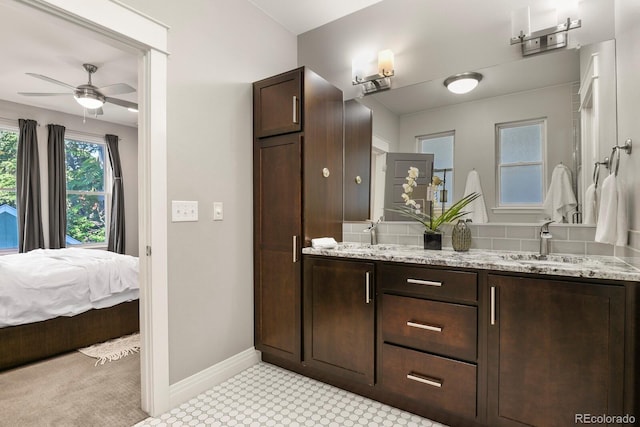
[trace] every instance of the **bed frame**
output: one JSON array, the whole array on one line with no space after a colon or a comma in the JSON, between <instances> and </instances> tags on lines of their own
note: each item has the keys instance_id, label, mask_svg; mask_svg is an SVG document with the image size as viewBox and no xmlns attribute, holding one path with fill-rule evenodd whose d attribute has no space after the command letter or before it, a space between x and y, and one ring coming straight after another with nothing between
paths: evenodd
<instances>
[{"instance_id":1,"label":"bed frame","mask_svg":"<svg viewBox=\"0 0 640 427\"><path fill-rule=\"evenodd\" d=\"M60 317L30 324L0 328L0 371L45 358L139 331L139 301L135 300L104 309L96 309L71 317Z\"/></svg>"}]
</instances>

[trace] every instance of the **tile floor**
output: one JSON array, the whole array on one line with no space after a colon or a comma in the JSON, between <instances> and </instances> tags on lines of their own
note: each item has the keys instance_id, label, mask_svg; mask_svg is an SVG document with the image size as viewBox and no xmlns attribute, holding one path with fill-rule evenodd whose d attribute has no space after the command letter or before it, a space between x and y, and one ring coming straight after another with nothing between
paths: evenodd
<instances>
[{"instance_id":1,"label":"tile floor","mask_svg":"<svg viewBox=\"0 0 640 427\"><path fill-rule=\"evenodd\" d=\"M420 426L443 427L443 425L418 416L297 374L266 363L261 362L159 417L146 419L134 427L167 426L327 426L333 427L366 426L399 426L416 427Z\"/></svg>"}]
</instances>

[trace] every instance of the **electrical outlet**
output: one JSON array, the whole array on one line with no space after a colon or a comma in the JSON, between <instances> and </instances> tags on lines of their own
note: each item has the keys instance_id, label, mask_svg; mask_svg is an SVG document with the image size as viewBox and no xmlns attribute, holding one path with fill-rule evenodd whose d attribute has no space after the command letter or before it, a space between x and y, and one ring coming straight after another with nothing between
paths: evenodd
<instances>
[{"instance_id":1,"label":"electrical outlet","mask_svg":"<svg viewBox=\"0 0 640 427\"><path fill-rule=\"evenodd\" d=\"M198 221L198 201L172 201L172 222L183 222Z\"/></svg>"}]
</instances>

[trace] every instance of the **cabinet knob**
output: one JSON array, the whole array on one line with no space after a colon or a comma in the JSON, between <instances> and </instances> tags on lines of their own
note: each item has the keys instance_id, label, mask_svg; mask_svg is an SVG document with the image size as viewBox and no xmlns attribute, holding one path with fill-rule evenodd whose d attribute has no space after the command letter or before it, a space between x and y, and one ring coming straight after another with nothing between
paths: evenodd
<instances>
[{"instance_id":1,"label":"cabinet knob","mask_svg":"<svg viewBox=\"0 0 640 427\"><path fill-rule=\"evenodd\" d=\"M324 169L323 167L322 173L325 178L329 177L330 173L329 169L325 167Z\"/></svg>"},{"instance_id":2,"label":"cabinet knob","mask_svg":"<svg viewBox=\"0 0 640 427\"><path fill-rule=\"evenodd\" d=\"M361 184L362 182L362 180L360 176L356 176L355 179L356 184Z\"/></svg>"}]
</instances>

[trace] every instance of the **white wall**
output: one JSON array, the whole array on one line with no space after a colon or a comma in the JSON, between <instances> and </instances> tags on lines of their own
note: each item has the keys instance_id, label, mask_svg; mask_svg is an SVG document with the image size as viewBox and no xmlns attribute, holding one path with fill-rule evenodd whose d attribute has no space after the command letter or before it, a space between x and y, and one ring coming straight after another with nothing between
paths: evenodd
<instances>
[{"instance_id":1,"label":"white wall","mask_svg":"<svg viewBox=\"0 0 640 427\"><path fill-rule=\"evenodd\" d=\"M511 30L511 12L525 6L535 5L536 1L526 0L491 0L481 1L459 0L384 0L363 10L298 36L298 60L301 65L306 65L343 90L345 99L356 98L359 88L351 86L351 61L364 51L376 52L385 49L391 49L395 55L395 67L396 75L393 79L393 87L401 87L420 82L438 79L465 71L476 70L520 59L521 53L517 46L510 46ZM578 5L583 27L569 32L569 48L614 38L614 17L613 2L600 0L581 0Z\"/></svg>"},{"instance_id":2,"label":"white wall","mask_svg":"<svg viewBox=\"0 0 640 427\"><path fill-rule=\"evenodd\" d=\"M144 0L124 0L127 4L169 25L168 98L167 102L168 200L193 200L199 202L199 222L168 223L169 337L170 383L174 384L253 346L253 286L252 161L252 82L297 67L296 38L245 0L192 0L188 2ZM212 222L214 200L224 202L224 221Z\"/></svg>"},{"instance_id":3,"label":"white wall","mask_svg":"<svg viewBox=\"0 0 640 427\"><path fill-rule=\"evenodd\" d=\"M120 136L119 148L123 173L123 180L125 197L126 253L138 257L138 153L137 128L107 122L88 118L84 124L82 117L6 101L0 99L0 117L7 119L15 120L15 125L18 125L17 119L29 119L36 120L40 125L37 129L42 198L42 210L45 244L48 248L48 170L47 147L48 135L47 124L56 124L65 126L67 132L75 131L98 135L113 134Z\"/></svg>"},{"instance_id":4,"label":"white wall","mask_svg":"<svg viewBox=\"0 0 640 427\"><path fill-rule=\"evenodd\" d=\"M399 131L400 124L398 116L389 110L382 104L372 97L363 97L358 99L358 101L372 110L372 131L374 135L388 143L390 152L397 152L399 148L398 145Z\"/></svg>"},{"instance_id":5,"label":"white wall","mask_svg":"<svg viewBox=\"0 0 640 427\"><path fill-rule=\"evenodd\" d=\"M416 136L455 130L454 155L454 190L453 201L462 197L468 172L475 167L480 176L490 222L532 222L543 218L543 214L521 215L494 212L490 209L496 206L495 137L495 124L514 121L547 117L546 188L551 179L552 170L560 161L571 168L572 126L571 84L558 86L480 100L421 112L400 117L399 147L401 152L416 152Z\"/></svg>"}]
</instances>

